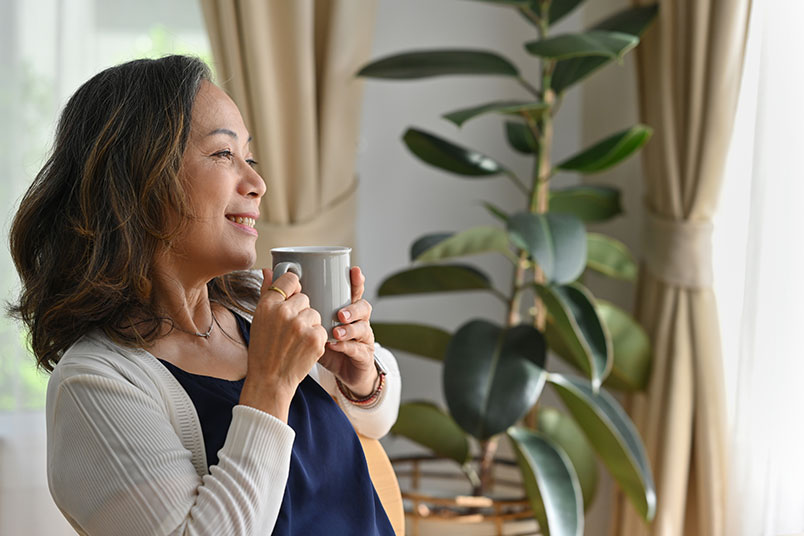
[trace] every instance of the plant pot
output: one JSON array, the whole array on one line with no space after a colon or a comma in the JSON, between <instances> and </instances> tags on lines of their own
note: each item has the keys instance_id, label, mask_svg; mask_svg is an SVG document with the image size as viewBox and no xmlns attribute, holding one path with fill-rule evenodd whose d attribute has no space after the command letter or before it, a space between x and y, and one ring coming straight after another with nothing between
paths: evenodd
<instances>
[{"instance_id":1,"label":"plant pot","mask_svg":"<svg viewBox=\"0 0 804 536\"><path fill-rule=\"evenodd\" d=\"M528 536L541 534L523 490L519 471L515 462L501 459L494 461L494 479L490 492L483 496L473 496L471 484L455 462L431 456L414 456L391 459L402 491L406 521L406 534L414 536L446 536L450 535L471 536Z\"/></svg>"}]
</instances>

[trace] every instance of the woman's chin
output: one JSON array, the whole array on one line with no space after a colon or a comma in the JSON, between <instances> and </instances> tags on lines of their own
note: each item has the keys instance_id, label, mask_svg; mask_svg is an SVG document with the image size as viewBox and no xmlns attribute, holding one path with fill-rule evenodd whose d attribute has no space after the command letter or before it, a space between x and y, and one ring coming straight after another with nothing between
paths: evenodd
<instances>
[{"instance_id":1,"label":"woman's chin","mask_svg":"<svg viewBox=\"0 0 804 536\"><path fill-rule=\"evenodd\" d=\"M228 273L254 269L257 259L256 251L253 250L248 252L242 251L235 255L231 254L225 255L223 253L212 261L214 264L214 270L218 275L224 275ZM220 262L224 260L225 258L225 262Z\"/></svg>"},{"instance_id":2,"label":"woman's chin","mask_svg":"<svg viewBox=\"0 0 804 536\"><path fill-rule=\"evenodd\" d=\"M252 250L246 254L241 258L237 268L236 268L231 271L236 271L249 270L255 267L257 261L257 257L256 250Z\"/></svg>"}]
</instances>

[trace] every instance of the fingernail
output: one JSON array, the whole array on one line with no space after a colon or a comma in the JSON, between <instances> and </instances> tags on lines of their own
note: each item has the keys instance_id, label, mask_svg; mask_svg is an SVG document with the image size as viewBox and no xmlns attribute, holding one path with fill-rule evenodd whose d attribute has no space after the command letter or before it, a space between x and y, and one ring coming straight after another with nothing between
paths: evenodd
<instances>
[{"instance_id":1,"label":"fingernail","mask_svg":"<svg viewBox=\"0 0 804 536\"><path fill-rule=\"evenodd\" d=\"M347 310L343 310L341 311L344 321L348 321L350 319L351 315L351 313Z\"/></svg>"},{"instance_id":2,"label":"fingernail","mask_svg":"<svg viewBox=\"0 0 804 536\"><path fill-rule=\"evenodd\" d=\"M336 328L335 330L335 334L337 337L341 337L345 335L345 329L341 328Z\"/></svg>"}]
</instances>

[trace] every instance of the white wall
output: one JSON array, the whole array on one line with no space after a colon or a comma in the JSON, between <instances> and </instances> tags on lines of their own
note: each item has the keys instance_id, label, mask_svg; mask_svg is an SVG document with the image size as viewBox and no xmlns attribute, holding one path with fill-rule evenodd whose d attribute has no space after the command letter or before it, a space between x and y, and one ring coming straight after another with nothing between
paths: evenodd
<instances>
[{"instance_id":1,"label":"white wall","mask_svg":"<svg viewBox=\"0 0 804 536\"><path fill-rule=\"evenodd\" d=\"M384 278L410 265L408 253L412 241L429 232L462 230L472 226L496 223L479 203L486 200L511 211L523 209L524 200L512 184L504 178L469 180L443 173L421 163L406 148L400 138L410 125L432 131L460 144L480 150L513 168L524 180L530 176L532 162L509 149L504 137L503 122L498 116L475 119L460 130L439 116L460 107L506 98L528 98L521 86L506 78L478 77L448 77L415 81L367 81L364 87L364 105L357 168L360 180L357 249L358 262L367 276L367 297L374 303L374 321L417 321L453 330L472 317L483 317L503 323L503 305L485 293L402 298L376 298L376 290ZM521 44L536 37L535 29L509 8L462 0L379 0L372 59L399 52L427 48L477 48L494 50L513 60L532 83L536 84L538 63L525 51ZM581 88L568 91L557 119L554 157L558 160L607 135L636 122L637 106L632 59L621 67L609 67L591 77ZM586 179L589 183L618 185L623 189L626 217L595 227L622 240L638 255L641 209L640 166L636 158L611 172ZM403 400L428 399L444 404L441 385L441 365L398 352L403 379ZM561 22L553 32L576 31L628 4L623 0L596 0ZM612 498L612 483L603 469L596 503L587 518L586 535L607 535ZM632 285L591 277L589 283L594 293L630 309L633 296ZM496 256L488 255L468 259L488 272L496 286L507 294L511 278L510 264ZM416 447L404 440L388 438L383 442L391 456L410 452ZM559 176L553 186L566 186L579 182L576 176Z\"/></svg>"}]
</instances>

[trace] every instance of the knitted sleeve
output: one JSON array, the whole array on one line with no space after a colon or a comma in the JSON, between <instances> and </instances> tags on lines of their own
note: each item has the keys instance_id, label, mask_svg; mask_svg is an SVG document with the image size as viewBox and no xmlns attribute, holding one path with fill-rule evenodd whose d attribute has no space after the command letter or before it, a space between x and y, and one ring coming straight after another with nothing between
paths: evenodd
<instances>
[{"instance_id":1,"label":"knitted sleeve","mask_svg":"<svg viewBox=\"0 0 804 536\"><path fill-rule=\"evenodd\" d=\"M225 444L219 455L220 463L201 479L192 464L190 451L183 447L161 403L126 380L90 374L79 374L64 379L52 378L58 383L49 390L48 475L51 492L57 505L79 533L94 535L157 535L180 534L207 535L234 534L269 534L277 517L288 475L291 451L295 435L291 428L269 414L244 406L236 406Z\"/></svg>"}]
</instances>

